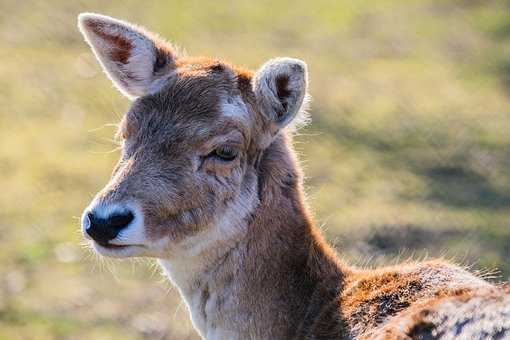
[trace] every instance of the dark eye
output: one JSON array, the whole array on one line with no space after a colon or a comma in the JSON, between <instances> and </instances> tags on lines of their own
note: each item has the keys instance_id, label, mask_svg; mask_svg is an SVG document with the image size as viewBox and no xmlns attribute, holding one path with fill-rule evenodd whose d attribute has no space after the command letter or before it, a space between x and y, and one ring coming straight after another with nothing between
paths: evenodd
<instances>
[{"instance_id":1,"label":"dark eye","mask_svg":"<svg viewBox=\"0 0 510 340\"><path fill-rule=\"evenodd\" d=\"M223 161L230 161L234 160L237 156L237 152L234 148L226 146L225 146L215 149L211 154L211 155L222 160Z\"/></svg>"}]
</instances>

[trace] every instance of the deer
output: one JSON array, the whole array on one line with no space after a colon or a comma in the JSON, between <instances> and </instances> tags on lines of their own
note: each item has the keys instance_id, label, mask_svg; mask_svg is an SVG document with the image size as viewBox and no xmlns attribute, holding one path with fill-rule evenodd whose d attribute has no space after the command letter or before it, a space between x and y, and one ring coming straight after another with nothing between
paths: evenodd
<instances>
[{"instance_id":1,"label":"deer","mask_svg":"<svg viewBox=\"0 0 510 340\"><path fill-rule=\"evenodd\" d=\"M121 119L117 133L121 142L121 155L108 183L84 210L81 220L81 232L97 253L106 257L121 258L144 257L155 258L186 304L194 328L203 339L499 339L510 338L510 286L490 282L462 267L443 259L412 261L375 269L361 268L348 264L326 241L309 210L303 188L303 174L291 141L297 125L307 120L308 74L306 62L288 57L279 57L267 61L255 72L214 58L185 56L166 40L139 26L100 14L83 13L78 16L78 27L105 73L120 92L131 100L131 106Z\"/></svg>"}]
</instances>

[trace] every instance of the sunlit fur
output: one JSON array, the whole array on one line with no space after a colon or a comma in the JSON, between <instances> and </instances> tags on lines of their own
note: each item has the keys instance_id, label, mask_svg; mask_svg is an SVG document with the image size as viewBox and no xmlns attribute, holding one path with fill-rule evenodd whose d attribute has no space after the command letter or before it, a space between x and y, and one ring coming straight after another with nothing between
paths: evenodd
<instances>
[{"instance_id":1,"label":"sunlit fur","mask_svg":"<svg viewBox=\"0 0 510 340\"><path fill-rule=\"evenodd\" d=\"M172 47L141 28L104 16L85 14L80 16L80 28L109 77L120 90L134 101L120 124L119 135L123 137L121 158L109 182L85 211L103 209L103 215L111 206L126 208L135 206L135 222L128 225L111 243L125 247L104 247L93 242L94 248L103 255L115 257L149 256L156 257L171 281L176 285L188 307L193 324L201 336L208 339L430 339L435 338L454 339L506 338L510 336L510 313L508 289L495 286L446 261L407 262L399 265L372 270L363 270L344 264L323 239L309 212L303 196L302 175L292 144L291 123L302 118L307 94L307 69L304 62L289 58L277 58L266 63L254 73L218 60L179 57ZM215 156L215 151L224 147L235 150L236 156L231 160L223 160Z\"/></svg>"}]
</instances>

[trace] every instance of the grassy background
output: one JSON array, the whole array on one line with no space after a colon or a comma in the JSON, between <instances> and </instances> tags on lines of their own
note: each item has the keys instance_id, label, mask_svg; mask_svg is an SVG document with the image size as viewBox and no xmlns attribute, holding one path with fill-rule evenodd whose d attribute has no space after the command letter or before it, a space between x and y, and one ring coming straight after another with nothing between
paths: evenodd
<instances>
[{"instance_id":1,"label":"grassy background","mask_svg":"<svg viewBox=\"0 0 510 340\"><path fill-rule=\"evenodd\" d=\"M31 1L1 0L0 11L0 339L109 338L138 339L142 338L197 339L175 289L163 281L150 261L103 261L81 247L77 219L95 192L105 184L118 155L112 140L115 124L128 106L102 73L76 28L76 15L82 11L96 11L139 23L182 45L190 54L215 56L254 68L273 56L293 56L306 60L310 66L313 124L302 131L296 142L307 173L307 192L320 225L342 255L352 263L363 265L387 263L407 257L444 256L479 269L500 269L499 280L510 278L510 55L510 1L464 0L293 1L221 2L171 1Z\"/></svg>"}]
</instances>

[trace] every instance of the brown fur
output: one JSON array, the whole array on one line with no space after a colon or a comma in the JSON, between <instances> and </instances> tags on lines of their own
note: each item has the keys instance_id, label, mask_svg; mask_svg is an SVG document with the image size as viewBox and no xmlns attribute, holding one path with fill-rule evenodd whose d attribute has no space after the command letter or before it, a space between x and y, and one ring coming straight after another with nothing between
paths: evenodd
<instances>
[{"instance_id":1,"label":"brown fur","mask_svg":"<svg viewBox=\"0 0 510 340\"><path fill-rule=\"evenodd\" d=\"M438 260L418 263L409 263L373 270L362 270L342 263L315 226L304 199L301 171L291 144L291 134L284 130L276 134L268 147L262 141L274 130L268 117L261 112L253 89L253 73L220 61L206 58L177 58L171 66L172 72L167 82L160 90L137 99L121 122L119 134L123 139L122 157L114 171L111 181L95 198L102 203L135 200L140 203L144 216L144 227L151 242L169 238L169 244L162 253L147 255L159 257L167 256L177 262L176 247L189 238L201 234L227 211L228 205L251 190L256 190L256 205L242 221L247 231L239 237L224 240L213 249L205 250L196 256L207 260L201 269L205 275L194 275L188 285L180 287L183 295L199 292L199 321L213 327L221 327L245 338L262 339L426 339L440 337L448 338L448 334L510 336L509 313L509 290L496 287L449 263ZM221 114L221 100L231 101L237 96L241 97L248 110L248 118L230 117ZM207 157L215 148L226 143L240 151L235 161L228 163ZM456 308L462 310L463 305L474 317L464 322L478 325L478 332L458 330ZM281 77L277 81L278 97L283 103L289 95L289 78ZM487 307L496 308L490 319L472 311L483 311ZM130 49L121 39L115 38L111 43ZM122 61L130 54L116 54L111 57ZM155 69L167 63L157 59ZM225 295L217 294L221 289L229 292Z\"/></svg>"},{"instance_id":2,"label":"brown fur","mask_svg":"<svg viewBox=\"0 0 510 340\"><path fill-rule=\"evenodd\" d=\"M436 296L416 304L388 323L378 332L373 335L375 339L427 339L444 338L501 339L509 337L510 317L510 290L498 287L489 287L484 289L473 290L468 288L456 290L447 290L436 293Z\"/></svg>"}]
</instances>

